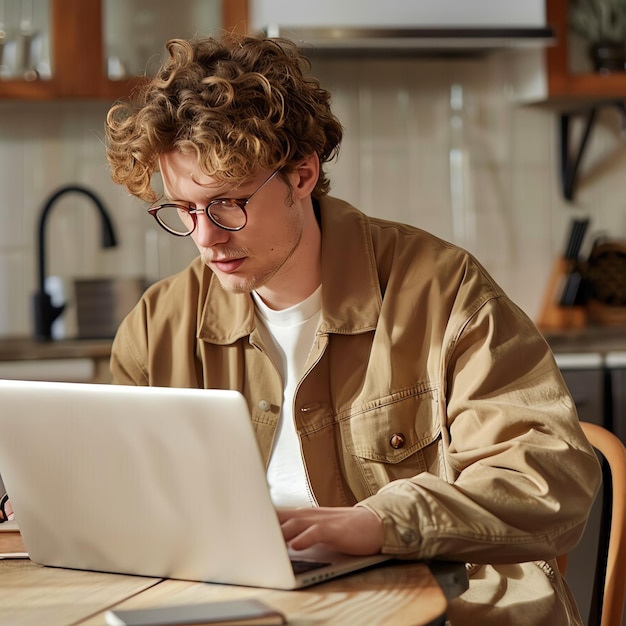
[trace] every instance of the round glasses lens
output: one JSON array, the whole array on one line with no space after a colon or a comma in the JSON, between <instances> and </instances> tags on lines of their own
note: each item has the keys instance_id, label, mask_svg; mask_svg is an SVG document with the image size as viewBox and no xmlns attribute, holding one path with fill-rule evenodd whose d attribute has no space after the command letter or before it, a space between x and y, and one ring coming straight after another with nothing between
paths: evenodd
<instances>
[{"instance_id":1,"label":"round glasses lens","mask_svg":"<svg viewBox=\"0 0 626 626\"><path fill-rule=\"evenodd\" d=\"M194 230L194 218L184 207L176 205L164 205L159 210L157 214L159 221L171 231L180 234L185 235Z\"/></svg>"},{"instance_id":2,"label":"round glasses lens","mask_svg":"<svg viewBox=\"0 0 626 626\"><path fill-rule=\"evenodd\" d=\"M213 221L218 225L228 229L239 229L246 225L246 215L244 210L235 202L231 200L225 199L212 202L207 208Z\"/></svg>"}]
</instances>

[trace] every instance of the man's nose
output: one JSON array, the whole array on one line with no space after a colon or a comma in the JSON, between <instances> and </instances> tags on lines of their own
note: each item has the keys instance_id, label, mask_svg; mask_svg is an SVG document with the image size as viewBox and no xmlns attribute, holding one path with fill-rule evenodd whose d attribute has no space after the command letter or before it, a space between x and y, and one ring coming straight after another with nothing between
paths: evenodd
<instances>
[{"instance_id":1,"label":"man's nose","mask_svg":"<svg viewBox=\"0 0 626 626\"><path fill-rule=\"evenodd\" d=\"M218 244L225 243L229 240L230 233L214 224L204 211L196 213L196 227L193 235L198 246L205 247L211 247Z\"/></svg>"}]
</instances>

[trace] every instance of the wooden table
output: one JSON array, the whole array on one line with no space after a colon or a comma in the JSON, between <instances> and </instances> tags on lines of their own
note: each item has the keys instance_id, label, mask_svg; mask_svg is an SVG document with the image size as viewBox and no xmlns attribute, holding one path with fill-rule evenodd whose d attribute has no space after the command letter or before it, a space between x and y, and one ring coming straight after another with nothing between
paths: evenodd
<instances>
[{"instance_id":1,"label":"wooden table","mask_svg":"<svg viewBox=\"0 0 626 626\"><path fill-rule=\"evenodd\" d=\"M0 626L106 626L104 612L114 606L126 609L207 602L247 597L256 597L284 612L290 625L311 626L334 625L339 626L374 625L413 626L443 623L447 602L445 595L426 564L413 562L384 565L297 591L284 591L150 578L44 567L27 560L0 560Z\"/></svg>"}]
</instances>

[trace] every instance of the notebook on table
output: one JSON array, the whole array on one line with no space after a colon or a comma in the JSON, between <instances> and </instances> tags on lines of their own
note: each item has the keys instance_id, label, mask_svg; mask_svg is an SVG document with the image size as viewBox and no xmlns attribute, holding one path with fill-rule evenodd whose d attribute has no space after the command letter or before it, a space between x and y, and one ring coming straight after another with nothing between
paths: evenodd
<instances>
[{"instance_id":1,"label":"notebook on table","mask_svg":"<svg viewBox=\"0 0 626 626\"><path fill-rule=\"evenodd\" d=\"M303 587L386 560L386 556L352 557L317 548L289 554L268 489L265 472L244 397L235 391L0 380L0 471L15 512L15 517L31 559L44 565L158 577L285 589ZM291 559L304 562L309 571L295 573Z\"/></svg>"}]
</instances>

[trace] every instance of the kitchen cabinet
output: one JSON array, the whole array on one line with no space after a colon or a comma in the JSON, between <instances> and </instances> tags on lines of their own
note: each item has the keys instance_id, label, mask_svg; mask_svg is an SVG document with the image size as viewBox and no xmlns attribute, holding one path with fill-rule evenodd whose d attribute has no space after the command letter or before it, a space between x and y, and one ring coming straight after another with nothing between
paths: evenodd
<instances>
[{"instance_id":1,"label":"kitchen cabinet","mask_svg":"<svg viewBox=\"0 0 626 626\"><path fill-rule=\"evenodd\" d=\"M578 101L585 100L606 101L626 98L626 72L617 72L601 74L584 67L584 63L580 63L580 69L572 70L576 55L574 50L576 41L570 32L568 21L568 0L546 0L546 13L547 23L554 29L556 42L554 46L547 47L545 51L547 99L556 103L560 101ZM584 50L577 55L582 58Z\"/></svg>"},{"instance_id":2,"label":"kitchen cabinet","mask_svg":"<svg viewBox=\"0 0 626 626\"><path fill-rule=\"evenodd\" d=\"M610 429L617 434L624 443L626 443L626 351L613 351L606 354L605 363L609 377L610 397L607 399L610 403Z\"/></svg>"},{"instance_id":3,"label":"kitchen cabinet","mask_svg":"<svg viewBox=\"0 0 626 626\"><path fill-rule=\"evenodd\" d=\"M576 329L568 329L560 331L544 331L544 335L554 354L555 358L576 404L580 419L601 425L616 433L626 445L626 334L624 325L614 326L592 326Z\"/></svg>"},{"instance_id":4,"label":"kitchen cabinet","mask_svg":"<svg viewBox=\"0 0 626 626\"><path fill-rule=\"evenodd\" d=\"M590 352L555 354L555 358L576 405L580 420L601 425L605 425L604 354ZM573 594L584 622L589 614L594 573L595 558L598 548L598 539L600 531L602 507L602 494L599 493L590 512L585 532L581 541L569 554L566 578Z\"/></svg>"},{"instance_id":5,"label":"kitchen cabinet","mask_svg":"<svg viewBox=\"0 0 626 626\"><path fill-rule=\"evenodd\" d=\"M575 402L580 420L602 425L615 433L626 443L626 340L623 327L590 327L586 329L551 333L546 337L555 353L555 358ZM601 489L592 507L582 539L569 555L566 578L585 622L589 612L601 521L603 493ZM626 626L626 613L621 624Z\"/></svg>"},{"instance_id":6,"label":"kitchen cabinet","mask_svg":"<svg viewBox=\"0 0 626 626\"><path fill-rule=\"evenodd\" d=\"M53 99L114 99L128 95L134 87L140 83L141 78L134 76L112 81L107 70L105 47L106 40L103 9L105 0L49 0L49 20L51 75L49 79L28 80L11 78L0 80L0 99L48 100ZM241 32L245 31L247 20L247 0L223 0L221 4L221 28ZM145 35L145 31L138 28L130 37ZM190 28L198 27L194 23Z\"/></svg>"}]
</instances>

